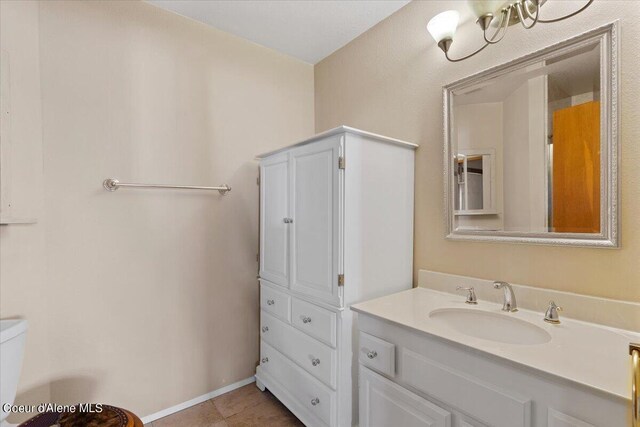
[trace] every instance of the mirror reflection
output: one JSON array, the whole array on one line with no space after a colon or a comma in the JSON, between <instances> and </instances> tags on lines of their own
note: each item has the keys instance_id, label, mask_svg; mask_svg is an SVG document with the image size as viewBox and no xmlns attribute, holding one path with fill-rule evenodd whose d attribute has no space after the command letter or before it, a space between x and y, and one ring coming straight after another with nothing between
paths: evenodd
<instances>
[{"instance_id":1,"label":"mirror reflection","mask_svg":"<svg viewBox=\"0 0 640 427\"><path fill-rule=\"evenodd\" d=\"M596 42L557 56L544 59L479 82L452 90L450 100L452 177L453 230L489 230L524 233L601 233L601 162L600 43Z\"/></svg>"},{"instance_id":2,"label":"mirror reflection","mask_svg":"<svg viewBox=\"0 0 640 427\"><path fill-rule=\"evenodd\" d=\"M459 150L456 159L456 166L454 173L456 177L455 186L456 196L454 201L456 215L496 214L494 203L495 195L495 190L493 186L495 182L495 177L493 176L495 151L491 149L484 152L481 150Z\"/></svg>"}]
</instances>

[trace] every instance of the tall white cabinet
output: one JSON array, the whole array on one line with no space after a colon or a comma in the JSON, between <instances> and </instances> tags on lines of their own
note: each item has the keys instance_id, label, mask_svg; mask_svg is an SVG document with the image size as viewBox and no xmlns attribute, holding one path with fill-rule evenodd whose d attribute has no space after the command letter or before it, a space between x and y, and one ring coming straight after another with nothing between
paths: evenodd
<instances>
[{"instance_id":1,"label":"tall white cabinet","mask_svg":"<svg viewBox=\"0 0 640 427\"><path fill-rule=\"evenodd\" d=\"M349 306L353 303L410 288L412 284L413 232L414 144L342 126L286 148L258 156L260 163L260 259L261 356L256 376L258 388L268 389L308 426L357 426L358 357L351 350L357 348L357 330Z\"/></svg>"}]
</instances>

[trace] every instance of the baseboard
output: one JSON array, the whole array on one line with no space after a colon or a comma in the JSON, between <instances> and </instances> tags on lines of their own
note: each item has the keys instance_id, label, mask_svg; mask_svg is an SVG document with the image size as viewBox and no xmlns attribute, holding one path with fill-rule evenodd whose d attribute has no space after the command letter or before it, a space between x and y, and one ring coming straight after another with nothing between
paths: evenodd
<instances>
[{"instance_id":1,"label":"baseboard","mask_svg":"<svg viewBox=\"0 0 640 427\"><path fill-rule=\"evenodd\" d=\"M146 424L180 411L196 405L205 401L216 397L251 383L255 381L255 376L250 377L245 379L210 392L190 400L141 418L142 422Z\"/></svg>"}]
</instances>

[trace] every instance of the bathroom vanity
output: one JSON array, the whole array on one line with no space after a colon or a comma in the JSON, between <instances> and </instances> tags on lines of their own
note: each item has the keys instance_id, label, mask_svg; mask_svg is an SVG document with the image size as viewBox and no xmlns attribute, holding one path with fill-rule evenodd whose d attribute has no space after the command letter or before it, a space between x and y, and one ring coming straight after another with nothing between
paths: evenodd
<instances>
[{"instance_id":1,"label":"bathroom vanity","mask_svg":"<svg viewBox=\"0 0 640 427\"><path fill-rule=\"evenodd\" d=\"M360 426L449 427L493 426L498 427L624 427L630 425L631 414L630 403L631 380L628 353L628 342L640 339L640 334L567 319L556 325L543 322L542 313L522 310L512 313L501 311L501 305L483 301L476 305L465 304L465 297L421 288L416 288L351 306L358 314L359 337L356 350L360 365Z\"/></svg>"},{"instance_id":2,"label":"bathroom vanity","mask_svg":"<svg viewBox=\"0 0 640 427\"><path fill-rule=\"evenodd\" d=\"M354 313L348 309L350 304L411 288L412 282L414 153L416 145L343 126L323 133L295 145L260 156L260 269L261 347L260 364L255 371L258 388L269 390L309 427L336 426L348 427L357 424L357 360L352 357L352 338L357 332L353 324Z\"/></svg>"}]
</instances>

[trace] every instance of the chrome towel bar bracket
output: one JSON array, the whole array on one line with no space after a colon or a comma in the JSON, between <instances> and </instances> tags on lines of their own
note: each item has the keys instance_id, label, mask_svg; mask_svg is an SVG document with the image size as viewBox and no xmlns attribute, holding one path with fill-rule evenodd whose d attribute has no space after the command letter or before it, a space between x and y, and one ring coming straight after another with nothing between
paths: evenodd
<instances>
[{"instance_id":1,"label":"chrome towel bar bracket","mask_svg":"<svg viewBox=\"0 0 640 427\"><path fill-rule=\"evenodd\" d=\"M191 190L217 190L220 194L225 195L226 193L231 191L231 187L226 184L218 187L198 186L175 185L157 184L126 183L121 183L117 178L108 178L103 181L103 187L107 190L112 192L121 187L150 188L184 189Z\"/></svg>"}]
</instances>

